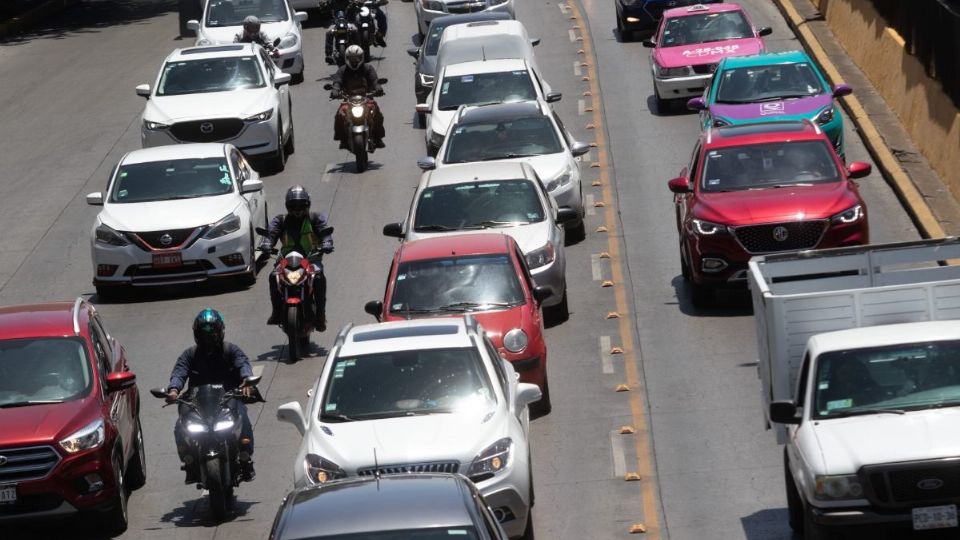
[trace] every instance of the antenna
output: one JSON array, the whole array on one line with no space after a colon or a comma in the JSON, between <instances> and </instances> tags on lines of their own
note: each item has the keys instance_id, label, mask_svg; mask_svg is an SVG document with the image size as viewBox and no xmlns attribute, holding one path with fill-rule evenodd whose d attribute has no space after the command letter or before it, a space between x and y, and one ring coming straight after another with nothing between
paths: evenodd
<instances>
[{"instance_id":1,"label":"antenna","mask_svg":"<svg viewBox=\"0 0 960 540\"><path fill-rule=\"evenodd\" d=\"M377 484L377 488L379 492L381 473L379 467L377 455L376 447L373 448L374 460L375 467L374 470L374 476L376 480Z\"/></svg>"}]
</instances>

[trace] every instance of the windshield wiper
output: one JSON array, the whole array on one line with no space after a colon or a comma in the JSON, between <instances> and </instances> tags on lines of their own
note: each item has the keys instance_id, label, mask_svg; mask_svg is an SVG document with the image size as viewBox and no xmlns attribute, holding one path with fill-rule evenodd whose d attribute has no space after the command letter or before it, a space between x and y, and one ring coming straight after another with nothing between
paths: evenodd
<instances>
[{"instance_id":1,"label":"windshield wiper","mask_svg":"<svg viewBox=\"0 0 960 540\"><path fill-rule=\"evenodd\" d=\"M814 185L811 183L796 182L798 183L792 183L778 184L770 186L764 186L770 188L778 188L795 187L799 186L804 187L808 187Z\"/></svg>"},{"instance_id":2,"label":"windshield wiper","mask_svg":"<svg viewBox=\"0 0 960 540\"><path fill-rule=\"evenodd\" d=\"M860 409L856 410L852 410L829 415L823 418L839 418L863 415L876 414L894 414L901 415L905 414L905 411L900 409Z\"/></svg>"},{"instance_id":3,"label":"windshield wiper","mask_svg":"<svg viewBox=\"0 0 960 540\"><path fill-rule=\"evenodd\" d=\"M506 226L510 226L522 222L508 221L499 221L490 220L469 224L464 226L463 228L485 228Z\"/></svg>"},{"instance_id":4,"label":"windshield wiper","mask_svg":"<svg viewBox=\"0 0 960 540\"><path fill-rule=\"evenodd\" d=\"M432 313L436 313L444 311L442 308L404 308L402 309L391 310L391 313L398 314L415 314Z\"/></svg>"},{"instance_id":5,"label":"windshield wiper","mask_svg":"<svg viewBox=\"0 0 960 540\"><path fill-rule=\"evenodd\" d=\"M437 224L431 224L427 225L419 225L414 227L414 231L452 231L457 229L443 225Z\"/></svg>"},{"instance_id":6,"label":"windshield wiper","mask_svg":"<svg viewBox=\"0 0 960 540\"><path fill-rule=\"evenodd\" d=\"M335 413L322 413L321 416L321 421L334 422L351 422L356 420L346 415Z\"/></svg>"},{"instance_id":7,"label":"windshield wiper","mask_svg":"<svg viewBox=\"0 0 960 540\"><path fill-rule=\"evenodd\" d=\"M504 307L509 307L511 304L503 302L459 302L441 306L440 310L464 310L472 308L478 308L483 306Z\"/></svg>"},{"instance_id":8,"label":"windshield wiper","mask_svg":"<svg viewBox=\"0 0 960 540\"><path fill-rule=\"evenodd\" d=\"M505 153L497 156L484 157L479 161L487 161L505 159L511 159L529 157L533 157L539 154L531 154L509 153Z\"/></svg>"},{"instance_id":9,"label":"windshield wiper","mask_svg":"<svg viewBox=\"0 0 960 540\"><path fill-rule=\"evenodd\" d=\"M178 200L195 198L198 196L194 195L173 195L175 196L166 197L162 199L158 199L159 201Z\"/></svg>"},{"instance_id":10,"label":"windshield wiper","mask_svg":"<svg viewBox=\"0 0 960 540\"><path fill-rule=\"evenodd\" d=\"M50 404L63 403L63 400L29 400L27 401L13 402L0 405L0 408L11 408L27 406L43 404Z\"/></svg>"}]
</instances>

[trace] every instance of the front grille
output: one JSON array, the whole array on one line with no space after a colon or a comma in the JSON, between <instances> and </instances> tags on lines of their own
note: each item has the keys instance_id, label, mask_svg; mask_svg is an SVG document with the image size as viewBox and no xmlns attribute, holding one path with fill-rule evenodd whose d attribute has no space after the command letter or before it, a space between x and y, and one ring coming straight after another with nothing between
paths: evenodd
<instances>
[{"instance_id":1,"label":"front grille","mask_svg":"<svg viewBox=\"0 0 960 540\"><path fill-rule=\"evenodd\" d=\"M36 495L18 496L17 501L12 504L4 504L0 505L0 516L13 516L32 513L50 511L57 508L63 503L63 499L59 496L54 494L46 494L42 495Z\"/></svg>"},{"instance_id":2,"label":"front grille","mask_svg":"<svg viewBox=\"0 0 960 540\"><path fill-rule=\"evenodd\" d=\"M362 477L367 476L373 476L378 469L381 475L394 474L425 473L455 473L459 471L459 462L453 461L448 462L438 462L414 464L409 464L393 465L374 467L370 467L358 469L357 474Z\"/></svg>"},{"instance_id":3,"label":"front grille","mask_svg":"<svg viewBox=\"0 0 960 540\"><path fill-rule=\"evenodd\" d=\"M718 64L714 63L709 64L705 64L693 65L692 68L695 74L701 75L714 73L716 71Z\"/></svg>"},{"instance_id":4,"label":"front grille","mask_svg":"<svg viewBox=\"0 0 960 540\"><path fill-rule=\"evenodd\" d=\"M176 248L184 244L197 229L197 228L130 233L124 233L129 237L140 240L141 247L149 249L159 249L159 250Z\"/></svg>"},{"instance_id":5,"label":"front grille","mask_svg":"<svg viewBox=\"0 0 960 540\"><path fill-rule=\"evenodd\" d=\"M446 4L447 12L451 14L459 14L479 12L484 10L488 7L485 2L459 2L457 3Z\"/></svg>"},{"instance_id":6,"label":"front grille","mask_svg":"<svg viewBox=\"0 0 960 540\"><path fill-rule=\"evenodd\" d=\"M225 119L201 120L175 123L170 128L171 134L181 142L216 142L235 138L242 130L244 126L244 121L237 118L227 118Z\"/></svg>"},{"instance_id":7,"label":"front grille","mask_svg":"<svg viewBox=\"0 0 960 540\"><path fill-rule=\"evenodd\" d=\"M746 251L752 254L808 249L816 247L827 228L827 223L824 219L815 221L807 221L791 222L735 227L734 231L737 240Z\"/></svg>"},{"instance_id":8,"label":"front grille","mask_svg":"<svg viewBox=\"0 0 960 540\"><path fill-rule=\"evenodd\" d=\"M50 446L0 449L3 465L0 469L0 484L19 482L44 478L60 461L60 455Z\"/></svg>"},{"instance_id":9,"label":"front grille","mask_svg":"<svg viewBox=\"0 0 960 540\"><path fill-rule=\"evenodd\" d=\"M900 507L907 507L919 504L931 504L939 502L957 502L960 498L960 460L945 460L947 461L926 462L866 467L864 476L868 483L867 493L872 502L881 506Z\"/></svg>"}]
</instances>

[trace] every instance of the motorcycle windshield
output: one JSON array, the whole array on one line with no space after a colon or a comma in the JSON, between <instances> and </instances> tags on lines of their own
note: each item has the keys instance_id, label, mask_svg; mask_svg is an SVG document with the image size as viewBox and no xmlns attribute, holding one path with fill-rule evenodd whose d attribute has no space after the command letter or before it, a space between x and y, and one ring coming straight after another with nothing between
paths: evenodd
<instances>
[{"instance_id":1,"label":"motorcycle windshield","mask_svg":"<svg viewBox=\"0 0 960 540\"><path fill-rule=\"evenodd\" d=\"M218 418L224 406L220 403L225 392L223 385L203 385L198 388L195 399L198 410L204 419L210 420Z\"/></svg>"}]
</instances>

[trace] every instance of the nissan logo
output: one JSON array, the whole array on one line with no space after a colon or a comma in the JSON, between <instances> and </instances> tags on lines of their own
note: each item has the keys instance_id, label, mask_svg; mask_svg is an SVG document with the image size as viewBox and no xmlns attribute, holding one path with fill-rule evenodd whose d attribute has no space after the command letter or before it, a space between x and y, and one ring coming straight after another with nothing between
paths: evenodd
<instances>
[{"instance_id":1,"label":"nissan logo","mask_svg":"<svg viewBox=\"0 0 960 540\"><path fill-rule=\"evenodd\" d=\"M164 233L163 235L159 237L159 242L164 246L169 246L173 241L173 239L171 235L167 233Z\"/></svg>"},{"instance_id":2,"label":"nissan logo","mask_svg":"<svg viewBox=\"0 0 960 540\"><path fill-rule=\"evenodd\" d=\"M783 242L786 241L789 235L789 232L787 228L782 226L778 226L773 229L772 235L775 240L779 242Z\"/></svg>"},{"instance_id":3,"label":"nissan logo","mask_svg":"<svg viewBox=\"0 0 960 540\"><path fill-rule=\"evenodd\" d=\"M7 465L8 459L6 456L0 455L0 467Z\"/></svg>"},{"instance_id":4,"label":"nissan logo","mask_svg":"<svg viewBox=\"0 0 960 540\"><path fill-rule=\"evenodd\" d=\"M210 122L205 122L200 124L200 131L205 134L208 134L213 132L214 131L214 127L212 123Z\"/></svg>"},{"instance_id":5,"label":"nissan logo","mask_svg":"<svg viewBox=\"0 0 960 540\"><path fill-rule=\"evenodd\" d=\"M935 490L940 488L944 485L943 481L937 478L928 478L922 480L917 483L917 487L922 490Z\"/></svg>"}]
</instances>

